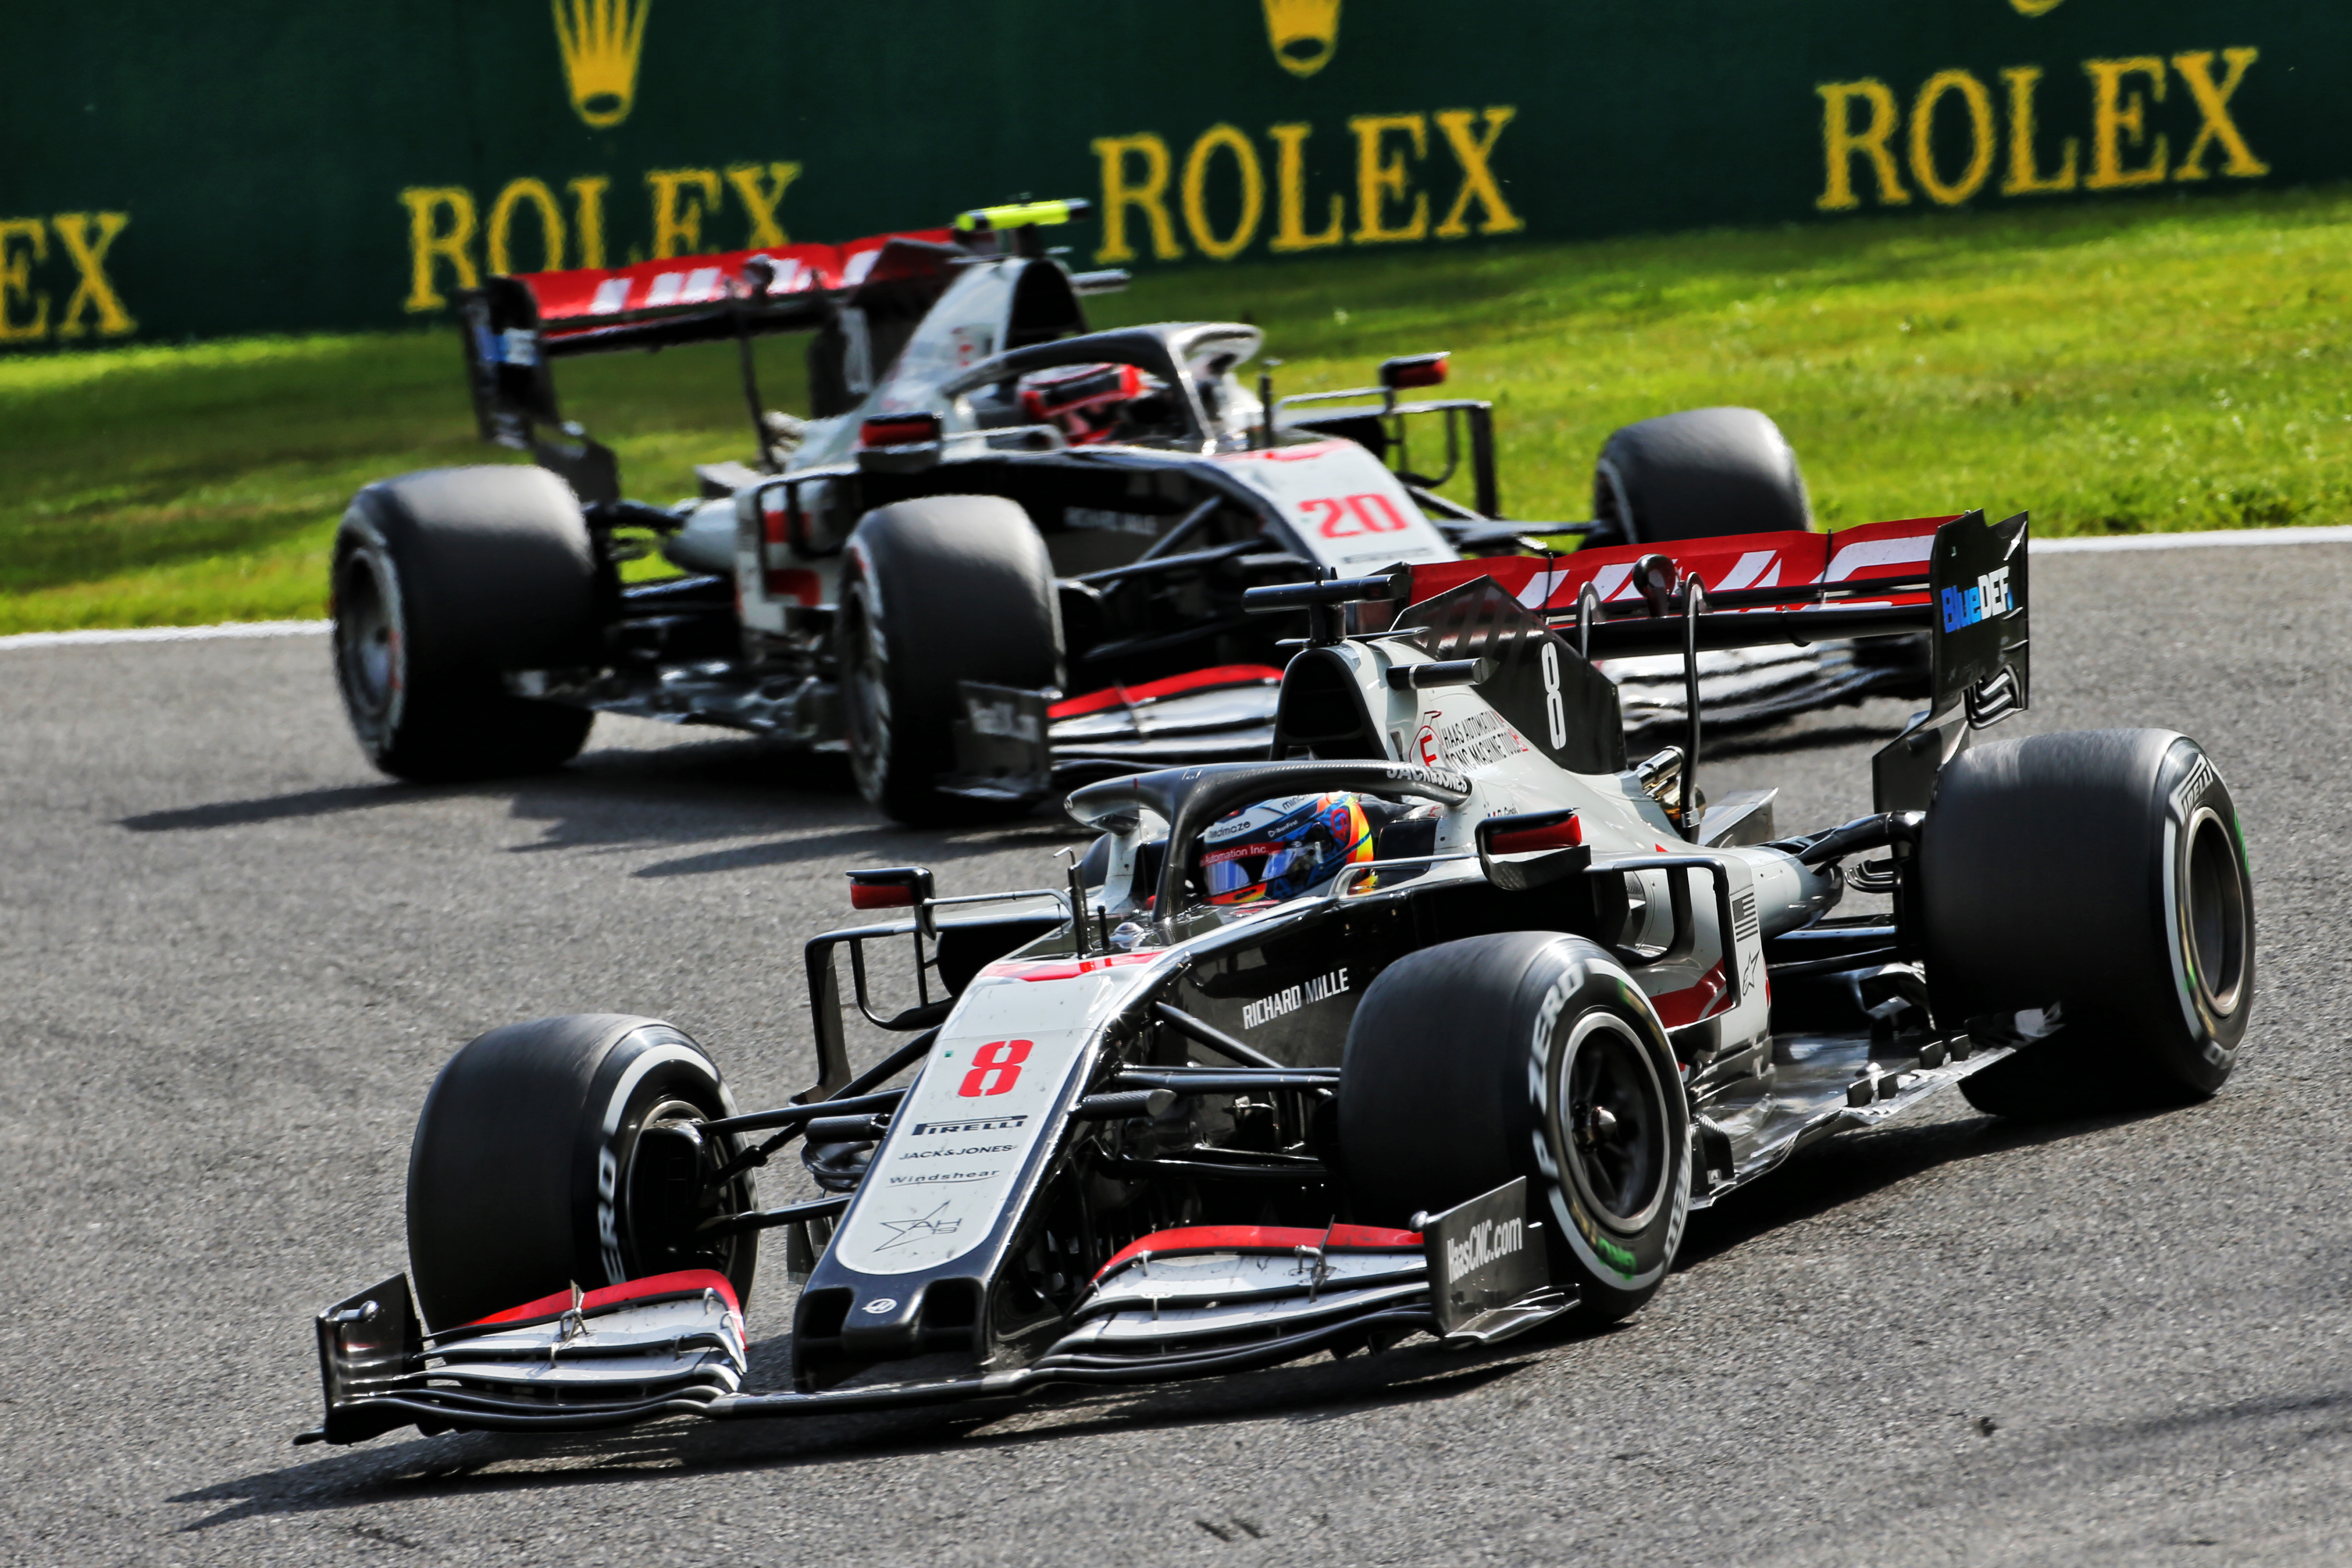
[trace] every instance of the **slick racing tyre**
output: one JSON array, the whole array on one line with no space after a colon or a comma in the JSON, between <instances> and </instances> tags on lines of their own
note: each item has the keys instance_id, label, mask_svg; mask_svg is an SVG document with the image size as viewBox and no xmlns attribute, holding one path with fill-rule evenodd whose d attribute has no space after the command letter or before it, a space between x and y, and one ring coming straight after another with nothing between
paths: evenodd
<instances>
[{"instance_id":1,"label":"slick racing tyre","mask_svg":"<svg viewBox=\"0 0 2352 1568\"><path fill-rule=\"evenodd\" d=\"M1593 542L1643 543L1755 532L1810 530L1812 521L1809 498L1794 451L1771 419L1755 409L1717 406L1666 415L1621 428L1609 437L1595 468L1593 518L1605 528Z\"/></svg>"},{"instance_id":2,"label":"slick racing tyre","mask_svg":"<svg viewBox=\"0 0 2352 1568\"><path fill-rule=\"evenodd\" d=\"M2254 994L2254 917L2242 835L2229 790L2197 742L2167 730L2073 731L1981 744L1961 753L1942 770L1915 863L1930 1001L1939 1025L1999 1029L1999 1016L2058 1006L2057 1031L1962 1081L1963 1091L1977 1108L2000 1115L2052 1117L2189 1101L2214 1093L2233 1070Z\"/></svg>"},{"instance_id":3,"label":"slick racing tyre","mask_svg":"<svg viewBox=\"0 0 2352 1568\"><path fill-rule=\"evenodd\" d=\"M1043 541L1021 507L1000 497L945 496L897 502L866 514L846 544L839 599L837 647L847 743L854 777L866 798L899 821L919 825L977 819L992 808L947 794L938 783L954 765L952 727L960 713L959 681L971 680L1035 690L1059 685L1060 647L1055 577Z\"/></svg>"},{"instance_id":4,"label":"slick racing tyre","mask_svg":"<svg viewBox=\"0 0 2352 1568\"><path fill-rule=\"evenodd\" d=\"M1577 1290L1580 1321L1603 1323L1630 1314L1657 1290L1675 1258L1687 1216L1691 1179L1687 1112L1675 1060L1653 1008L1622 967L1594 942L1570 934L1517 931L1455 941L1415 952L1385 970L1366 991L1348 1033L1339 1098L1337 1137L1358 1220L1404 1225L1415 1211L1440 1212L1524 1175L1528 1182L1529 1218L1544 1223L1554 1281Z\"/></svg>"},{"instance_id":5,"label":"slick racing tyre","mask_svg":"<svg viewBox=\"0 0 2352 1568\"><path fill-rule=\"evenodd\" d=\"M701 1219L752 1207L753 1180L748 1170L705 1194L718 1169L741 1151L738 1136L701 1137L689 1124L734 1112L718 1069L692 1039L663 1022L618 1015L550 1017L492 1030L462 1047L435 1079L413 1138L407 1190L408 1247L417 1301L429 1327L444 1330L568 1288L589 1289L675 1270L706 1268L723 1274L748 1302L756 1260L757 1232L698 1237Z\"/></svg>"},{"instance_id":6,"label":"slick racing tyre","mask_svg":"<svg viewBox=\"0 0 2352 1568\"><path fill-rule=\"evenodd\" d=\"M419 783L543 772L577 755L593 721L588 710L517 698L504 688L503 671L593 664L598 658L600 567L577 500L562 479L541 468L515 466L431 470L379 482L358 492L339 528L332 552L333 648L338 682L355 736L372 762L388 774Z\"/></svg>"}]
</instances>

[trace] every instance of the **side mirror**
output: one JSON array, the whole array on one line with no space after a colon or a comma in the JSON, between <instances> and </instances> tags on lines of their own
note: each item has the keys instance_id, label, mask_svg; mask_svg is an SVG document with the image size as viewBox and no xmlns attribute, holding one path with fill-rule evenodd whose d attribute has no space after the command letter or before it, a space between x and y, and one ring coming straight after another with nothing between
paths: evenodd
<instances>
[{"instance_id":1,"label":"side mirror","mask_svg":"<svg viewBox=\"0 0 2352 1568\"><path fill-rule=\"evenodd\" d=\"M1391 393L1404 389L1442 384L1447 378L1450 351L1415 355L1392 357L1383 362L1379 370L1379 383L1383 389Z\"/></svg>"},{"instance_id":2,"label":"side mirror","mask_svg":"<svg viewBox=\"0 0 2352 1568\"><path fill-rule=\"evenodd\" d=\"M919 909L935 896L933 873L928 868L889 868L849 871L852 908L862 910L904 908Z\"/></svg>"}]
</instances>

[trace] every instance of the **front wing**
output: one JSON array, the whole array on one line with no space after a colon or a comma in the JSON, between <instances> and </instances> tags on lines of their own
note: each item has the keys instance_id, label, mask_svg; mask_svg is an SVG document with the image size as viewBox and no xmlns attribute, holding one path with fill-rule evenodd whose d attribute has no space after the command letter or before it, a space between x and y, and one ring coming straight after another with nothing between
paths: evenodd
<instances>
[{"instance_id":1,"label":"front wing","mask_svg":"<svg viewBox=\"0 0 2352 1568\"><path fill-rule=\"evenodd\" d=\"M405 1276L396 1276L330 1308L316 1320L327 1418L296 1442L354 1443L410 1424L430 1433L452 1429L550 1431L615 1426L676 1414L722 1419L814 1414L1015 1394L1051 1383L1145 1383L1262 1369L1331 1348L1386 1347L1419 1331L1462 1348L1493 1343L1559 1317L1576 1302L1545 1280L1520 1180L1402 1232L1336 1226L1320 1232L1257 1226L1198 1227L1146 1237L1114 1256L1071 1313L1067 1331L1030 1365L978 1377L887 1383L817 1393L740 1393L748 1364L741 1310L725 1278L704 1270L661 1276L584 1294L558 1295L436 1335L423 1331ZM1496 1234L1521 1238L1514 1247L1496 1247Z\"/></svg>"}]
</instances>

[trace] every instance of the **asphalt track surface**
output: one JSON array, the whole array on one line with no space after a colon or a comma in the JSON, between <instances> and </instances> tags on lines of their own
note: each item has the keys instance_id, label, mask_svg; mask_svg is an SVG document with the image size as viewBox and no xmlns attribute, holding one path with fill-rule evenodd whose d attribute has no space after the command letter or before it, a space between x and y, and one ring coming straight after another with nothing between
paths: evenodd
<instances>
[{"instance_id":1,"label":"asphalt track surface","mask_svg":"<svg viewBox=\"0 0 2352 1568\"><path fill-rule=\"evenodd\" d=\"M758 1562L2242 1563L2352 1558L2352 1144L2345 970L2346 764L2352 752L2352 547L2327 545L2036 559L2035 708L2019 728L2165 724L2206 741L2242 804L2258 885L2261 1002L2238 1076L2211 1103L2163 1115L2020 1128L1937 1100L1881 1131L1830 1143L1693 1224L1676 1277L1643 1314L1597 1337L1534 1336L1470 1358L1419 1347L1199 1384L792 1423L684 1424L561 1438L391 1436L346 1451L288 1446L318 1415L310 1314L404 1266L401 1202L411 1118L437 1065L472 1034L539 1013L606 1009L669 1017L708 1043L746 1099L782 1098L812 1072L796 953L803 937L845 917L844 868L927 859L951 893L1040 881L1063 835L1049 820L942 839L882 826L835 774L741 741L606 718L573 768L517 786L415 790L373 777L344 734L318 638L50 647L0 652L0 970L8 1017L0 1274L0 1557L14 1562ZM1901 714L1884 703L1818 718L1706 766L1709 787L1780 782L1784 826L1819 826L1866 808L1866 751ZM758 1373L778 1376L790 1307L779 1268L751 1310Z\"/></svg>"}]
</instances>

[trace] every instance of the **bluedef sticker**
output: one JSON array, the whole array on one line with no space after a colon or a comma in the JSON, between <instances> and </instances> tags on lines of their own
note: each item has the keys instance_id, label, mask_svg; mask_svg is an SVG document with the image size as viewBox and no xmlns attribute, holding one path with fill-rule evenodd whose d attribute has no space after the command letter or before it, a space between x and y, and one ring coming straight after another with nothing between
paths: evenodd
<instances>
[{"instance_id":1,"label":"bluedef sticker","mask_svg":"<svg viewBox=\"0 0 2352 1568\"><path fill-rule=\"evenodd\" d=\"M1525 1300L1548 1284L1543 1253L1534 1228L1527 1219L1526 1180L1522 1177L1434 1217L1424 1216L1421 1222L1432 1289L1433 1310L1442 1335L1476 1328L1478 1319Z\"/></svg>"},{"instance_id":2,"label":"bluedef sticker","mask_svg":"<svg viewBox=\"0 0 2352 1568\"><path fill-rule=\"evenodd\" d=\"M2009 568L2003 565L1979 576L1972 586L1942 588L1939 595L1943 628L1948 634L2008 612L2011 605L2009 592Z\"/></svg>"}]
</instances>

